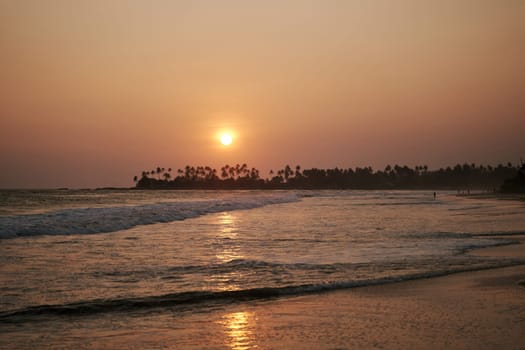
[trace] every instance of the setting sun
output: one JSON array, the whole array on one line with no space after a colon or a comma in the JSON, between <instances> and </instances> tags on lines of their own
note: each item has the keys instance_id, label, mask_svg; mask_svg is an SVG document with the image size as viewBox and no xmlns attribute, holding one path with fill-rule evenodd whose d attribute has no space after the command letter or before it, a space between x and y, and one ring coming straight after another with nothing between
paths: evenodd
<instances>
[{"instance_id":1,"label":"setting sun","mask_svg":"<svg viewBox=\"0 0 525 350\"><path fill-rule=\"evenodd\" d=\"M225 146L227 146L231 144L233 140L232 135L228 133L223 133L220 137L220 142Z\"/></svg>"}]
</instances>

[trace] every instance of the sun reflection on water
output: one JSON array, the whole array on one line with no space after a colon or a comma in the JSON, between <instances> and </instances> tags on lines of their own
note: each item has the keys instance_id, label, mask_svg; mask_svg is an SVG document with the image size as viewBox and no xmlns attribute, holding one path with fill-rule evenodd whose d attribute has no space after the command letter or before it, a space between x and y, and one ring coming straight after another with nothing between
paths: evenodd
<instances>
[{"instance_id":1,"label":"sun reflection on water","mask_svg":"<svg viewBox=\"0 0 525 350\"><path fill-rule=\"evenodd\" d=\"M250 328L254 317L252 313L244 312L235 312L233 313L225 314L220 322L224 326L225 332L229 341L228 345L233 350L240 350L257 348L253 333Z\"/></svg>"},{"instance_id":2,"label":"sun reflection on water","mask_svg":"<svg viewBox=\"0 0 525 350\"><path fill-rule=\"evenodd\" d=\"M226 212L223 213L219 215L219 233L222 238L234 238L237 236L236 223L236 217L230 213Z\"/></svg>"},{"instance_id":3,"label":"sun reflection on water","mask_svg":"<svg viewBox=\"0 0 525 350\"><path fill-rule=\"evenodd\" d=\"M236 259L240 259L244 258L240 251L240 247L235 241L238 235L235 215L225 212L219 216L218 244L220 248L216 255L217 259L221 262L225 263Z\"/></svg>"},{"instance_id":4,"label":"sun reflection on water","mask_svg":"<svg viewBox=\"0 0 525 350\"><path fill-rule=\"evenodd\" d=\"M242 246L238 241L239 237L238 236L237 217L233 214L225 212L218 215L218 228L214 245L216 259L218 264L227 264L233 261L246 258L242 252ZM238 283L242 278L242 272L237 269L225 270L221 270L210 278L210 282L217 286L218 290L237 290L240 288Z\"/></svg>"}]
</instances>

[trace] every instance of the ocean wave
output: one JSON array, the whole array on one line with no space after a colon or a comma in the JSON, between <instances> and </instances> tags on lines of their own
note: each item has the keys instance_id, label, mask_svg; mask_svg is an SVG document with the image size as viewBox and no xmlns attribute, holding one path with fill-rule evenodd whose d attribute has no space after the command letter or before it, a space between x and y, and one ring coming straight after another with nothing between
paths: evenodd
<instances>
[{"instance_id":1,"label":"ocean wave","mask_svg":"<svg viewBox=\"0 0 525 350\"><path fill-rule=\"evenodd\" d=\"M177 221L193 218L208 214L226 211L253 209L267 205L294 202L300 200L300 195L293 193L273 193L275 194L243 195L226 199L217 199L198 201L168 202L138 205L100 208L82 208L64 209L46 213L34 214L0 216L0 238L9 238L23 236L84 234L105 233L128 229L136 226Z\"/></svg>"},{"instance_id":2,"label":"ocean wave","mask_svg":"<svg viewBox=\"0 0 525 350\"><path fill-rule=\"evenodd\" d=\"M98 271L93 274L97 277L127 277L160 276L166 279L175 278L179 278L184 275L195 275L199 274L209 276L221 274L226 274L239 271L261 274L278 271L302 271L305 273L313 273L321 271L340 271L357 270L371 265L367 263L337 263L329 264L289 263L269 262L269 261L245 259L234 259L229 261L213 264L172 266L165 269L123 270L115 270L102 272Z\"/></svg>"},{"instance_id":3,"label":"ocean wave","mask_svg":"<svg viewBox=\"0 0 525 350\"><path fill-rule=\"evenodd\" d=\"M115 282L141 282L153 278L166 281L175 281L174 288L180 287L187 291L188 282L193 283L197 280L204 281L215 281L214 290L230 287L220 282L227 276L228 280L233 285L248 288L260 287L263 280L266 287L275 287L287 284L306 284L329 280L333 282L338 281L362 279L387 276L390 270L400 274L418 271L432 271L438 268L436 264L436 257L419 258L404 258L396 260L369 262L340 262L326 263L284 262L244 259L235 259L230 261L212 264L169 266L162 268L119 269L93 272L92 277L106 279ZM500 259L479 258L475 254L467 256L457 255L440 264L440 268L448 271L467 268L477 268L485 266L496 266L500 263L507 264L508 260ZM513 241L491 241L481 245L465 244L458 248L459 253L464 254L475 248L513 244ZM203 284L202 287L209 288L211 284Z\"/></svg>"},{"instance_id":4,"label":"ocean wave","mask_svg":"<svg viewBox=\"0 0 525 350\"><path fill-rule=\"evenodd\" d=\"M5 323L25 321L29 318L41 316L81 316L101 313L122 312L163 308L184 307L199 305L208 306L212 304L229 304L256 300L273 299L283 297L289 297L343 290L361 287L379 285L444 276L456 273L481 270L499 267L505 267L525 264L522 260L508 260L480 267L475 267L435 271L361 280L331 282L312 284L293 285L278 287L265 287L235 290L219 291L192 291L152 296L115 299L100 299L57 305L44 305L32 306L20 309L7 311L0 313L0 323Z\"/></svg>"},{"instance_id":5,"label":"ocean wave","mask_svg":"<svg viewBox=\"0 0 525 350\"><path fill-rule=\"evenodd\" d=\"M492 232L478 233L472 234L473 237L486 237L484 236L493 237L497 237L516 236L520 236L525 235L525 231L507 231L503 232L499 231Z\"/></svg>"}]
</instances>

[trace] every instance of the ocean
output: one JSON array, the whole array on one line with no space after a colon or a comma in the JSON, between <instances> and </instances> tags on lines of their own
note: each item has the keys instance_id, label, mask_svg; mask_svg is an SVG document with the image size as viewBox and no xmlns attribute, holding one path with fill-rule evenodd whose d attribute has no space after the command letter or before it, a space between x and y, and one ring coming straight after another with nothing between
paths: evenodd
<instances>
[{"instance_id":1,"label":"ocean","mask_svg":"<svg viewBox=\"0 0 525 350\"><path fill-rule=\"evenodd\" d=\"M444 275L458 272L524 264L520 259L480 257L472 253L472 249L513 243L512 236L525 233L525 206L523 202L477 197L461 197L452 192L438 192L436 199L431 191L159 191L117 190L1 190L0 195L0 348L11 349L55 348L130 348L243 349L247 343L220 342L212 335L187 336L204 327L207 314L230 307L308 295L321 295L326 292Z\"/></svg>"}]
</instances>

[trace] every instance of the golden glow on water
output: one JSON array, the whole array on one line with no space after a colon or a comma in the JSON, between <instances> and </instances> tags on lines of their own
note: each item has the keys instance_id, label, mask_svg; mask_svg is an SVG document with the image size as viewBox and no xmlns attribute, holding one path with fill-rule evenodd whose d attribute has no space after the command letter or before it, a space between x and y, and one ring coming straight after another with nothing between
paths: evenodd
<instances>
[{"instance_id":1,"label":"golden glow on water","mask_svg":"<svg viewBox=\"0 0 525 350\"><path fill-rule=\"evenodd\" d=\"M229 213L223 213L219 215L219 228L218 237L217 237L220 241L220 250L216 254L217 259L222 263L226 263L233 260L239 259L243 259L245 257L241 253L241 247L234 241L237 237L238 232L237 223L237 217Z\"/></svg>"},{"instance_id":2,"label":"golden glow on water","mask_svg":"<svg viewBox=\"0 0 525 350\"><path fill-rule=\"evenodd\" d=\"M219 231L220 237L225 238L234 238L238 235L237 234L236 216L231 214L232 213L225 212L219 215L219 227L220 225Z\"/></svg>"},{"instance_id":3,"label":"golden glow on water","mask_svg":"<svg viewBox=\"0 0 525 350\"><path fill-rule=\"evenodd\" d=\"M231 261L246 258L242 253L242 248L236 240L238 233L237 216L227 212L223 212L218 217L218 227L216 243L216 250L215 255L218 263L227 263ZM239 285L234 281L242 279L242 273L234 270L230 272L217 274L211 277L211 282L219 284L219 290L235 290L239 289Z\"/></svg>"},{"instance_id":4,"label":"golden glow on water","mask_svg":"<svg viewBox=\"0 0 525 350\"><path fill-rule=\"evenodd\" d=\"M220 322L224 327L225 334L230 342L228 344L231 350L240 350L257 348L252 330L255 319L254 314L247 312L235 312L233 313L225 314Z\"/></svg>"},{"instance_id":5,"label":"golden glow on water","mask_svg":"<svg viewBox=\"0 0 525 350\"><path fill-rule=\"evenodd\" d=\"M218 237L217 237L220 241L220 250L216 254L217 259L222 263L226 263L233 260L241 259L245 257L241 254L239 245L235 241L238 235L237 226L237 217L230 213L226 212L219 215L219 224Z\"/></svg>"}]
</instances>

